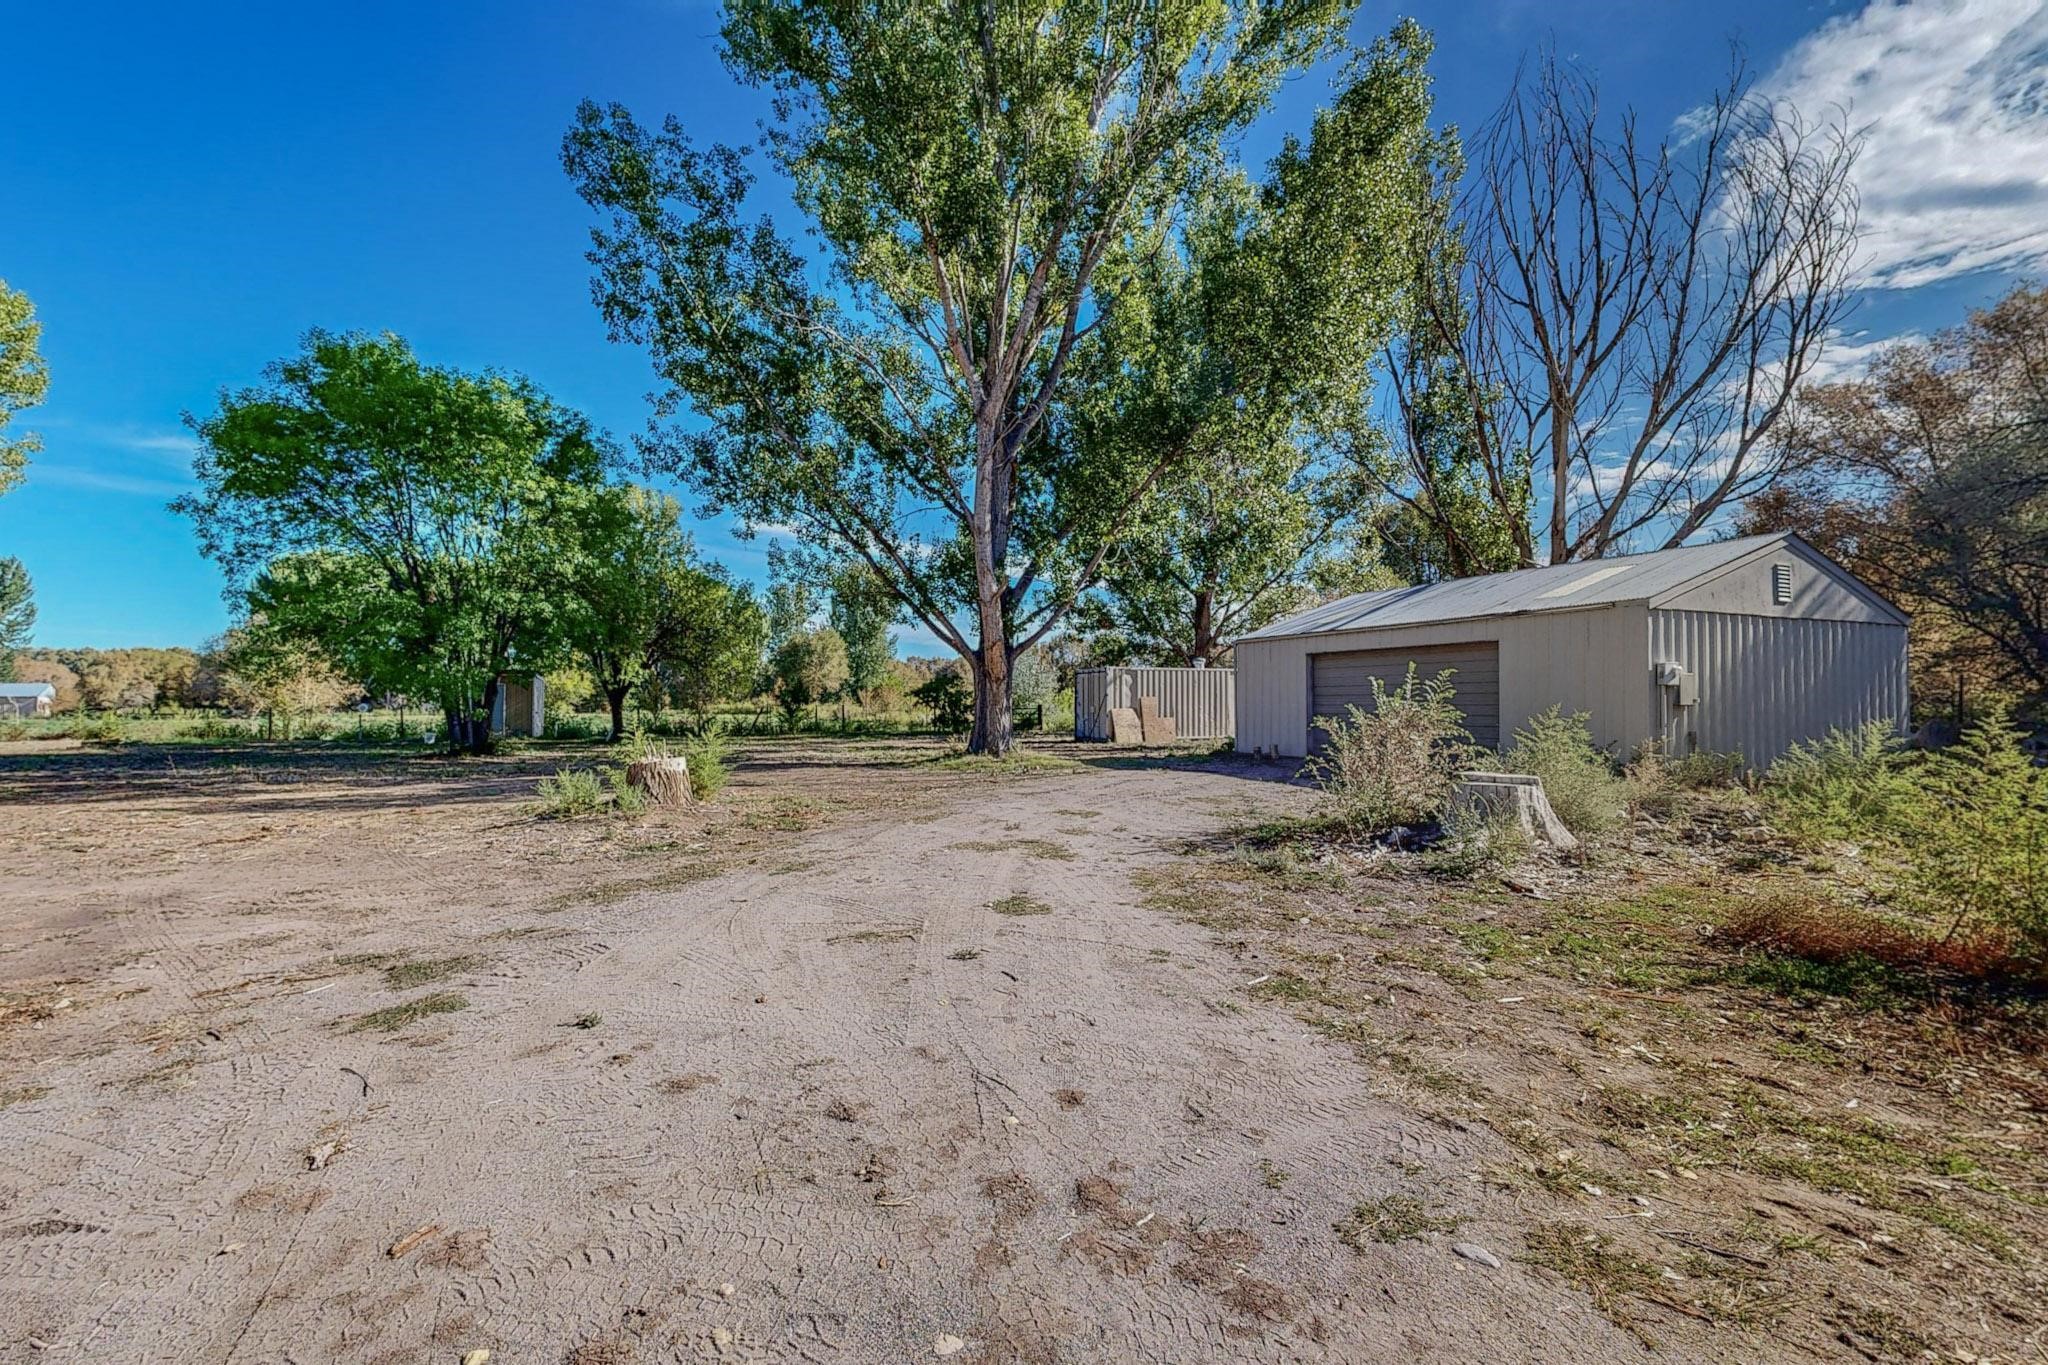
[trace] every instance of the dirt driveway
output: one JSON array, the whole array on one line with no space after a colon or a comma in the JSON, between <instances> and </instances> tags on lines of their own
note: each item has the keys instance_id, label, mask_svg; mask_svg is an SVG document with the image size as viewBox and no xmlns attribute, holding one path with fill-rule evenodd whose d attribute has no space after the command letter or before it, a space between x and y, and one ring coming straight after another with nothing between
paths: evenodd
<instances>
[{"instance_id":1,"label":"dirt driveway","mask_svg":"<svg viewBox=\"0 0 2048 1365\"><path fill-rule=\"evenodd\" d=\"M1239 1008L1248 972L1198 929L1140 905L1131 876L1227 821L1300 802L1302 792L1247 772L1089 767L997 779L949 771L912 749L754 751L717 815L635 825L538 822L519 804L549 755L449 774L430 763L247 766L231 756L60 761L1 772L4 1050L0 1077L0 1360L449 1362L488 1347L495 1362L722 1360L970 1361L1637 1359L1644 1349L1571 1287L1511 1258L1516 1197L1480 1181L1502 1144L1375 1095L1371 1073L1283 1012ZM1346 1245L1335 1230L1359 1204L1403 1195L1466 1219L1459 1233Z\"/></svg>"}]
</instances>

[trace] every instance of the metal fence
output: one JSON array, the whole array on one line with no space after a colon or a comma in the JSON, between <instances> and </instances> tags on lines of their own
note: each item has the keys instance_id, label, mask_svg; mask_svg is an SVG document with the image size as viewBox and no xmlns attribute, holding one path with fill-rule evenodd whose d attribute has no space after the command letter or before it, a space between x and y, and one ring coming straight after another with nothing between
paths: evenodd
<instances>
[{"instance_id":1,"label":"metal fence","mask_svg":"<svg viewBox=\"0 0 2048 1365\"><path fill-rule=\"evenodd\" d=\"M1140 697L1153 696L1162 716L1173 717L1180 739L1216 739L1231 736L1234 730L1235 672L1229 668L1145 667L1086 668L1077 672L1075 687L1075 738L1106 742L1110 737L1110 712L1112 708L1138 709Z\"/></svg>"}]
</instances>

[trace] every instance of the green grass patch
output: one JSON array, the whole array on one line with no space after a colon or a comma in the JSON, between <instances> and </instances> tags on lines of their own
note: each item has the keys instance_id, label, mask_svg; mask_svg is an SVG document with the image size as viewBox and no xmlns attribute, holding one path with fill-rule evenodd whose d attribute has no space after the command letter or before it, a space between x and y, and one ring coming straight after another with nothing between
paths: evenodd
<instances>
[{"instance_id":1,"label":"green grass patch","mask_svg":"<svg viewBox=\"0 0 2048 1365\"><path fill-rule=\"evenodd\" d=\"M1525 1262L1549 1269L1586 1292L1600 1310L1620 1326L1642 1336L1642 1330L1628 1307L1629 1298L1650 1295L1660 1282L1657 1268L1619 1248L1611 1237L1579 1224L1560 1222L1537 1226L1528 1233Z\"/></svg>"},{"instance_id":2,"label":"green grass patch","mask_svg":"<svg viewBox=\"0 0 2048 1365\"><path fill-rule=\"evenodd\" d=\"M480 966L485 959L475 955L460 955L442 958L403 961L385 968L383 974L386 987L395 990L413 989Z\"/></svg>"},{"instance_id":3,"label":"green grass patch","mask_svg":"<svg viewBox=\"0 0 2048 1365\"><path fill-rule=\"evenodd\" d=\"M1016 851L1035 858L1071 862L1077 855L1068 847L1050 840L1039 838L1014 838L999 840L973 840L956 843L948 847L958 850L990 852Z\"/></svg>"},{"instance_id":4,"label":"green grass patch","mask_svg":"<svg viewBox=\"0 0 2048 1365\"><path fill-rule=\"evenodd\" d=\"M828 808L824 802L800 795L777 795L760 804L752 806L740 815L737 822L741 828L754 831L795 832L809 829L822 818Z\"/></svg>"},{"instance_id":5,"label":"green grass patch","mask_svg":"<svg viewBox=\"0 0 2048 1365\"><path fill-rule=\"evenodd\" d=\"M1024 893L1012 893L990 903L988 908L998 914L1010 916L1034 916L1051 914L1054 908L1043 901Z\"/></svg>"},{"instance_id":6,"label":"green grass patch","mask_svg":"<svg viewBox=\"0 0 2048 1365\"><path fill-rule=\"evenodd\" d=\"M465 996L455 992L436 992L357 1017L350 1025L349 1032L375 1031L395 1032L430 1016L465 1010L469 1003Z\"/></svg>"},{"instance_id":7,"label":"green grass patch","mask_svg":"<svg viewBox=\"0 0 2048 1365\"><path fill-rule=\"evenodd\" d=\"M1356 1251L1365 1252L1369 1243L1391 1244L1433 1233L1450 1233L1462 1226L1465 1219L1433 1213L1423 1201L1412 1196L1396 1194L1358 1204L1345 1219L1334 1226L1339 1240Z\"/></svg>"}]
</instances>

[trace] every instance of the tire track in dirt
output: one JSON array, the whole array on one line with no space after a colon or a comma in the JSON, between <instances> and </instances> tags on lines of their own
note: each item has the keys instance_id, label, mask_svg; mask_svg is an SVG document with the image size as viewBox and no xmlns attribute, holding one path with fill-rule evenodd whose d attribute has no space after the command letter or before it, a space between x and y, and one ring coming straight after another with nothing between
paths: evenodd
<instances>
[{"instance_id":1,"label":"tire track in dirt","mask_svg":"<svg viewBox=\"0 0 2048 1365\"><path fill-rule=\"evenodd\" d=\"M1282 804L1297 793L1224 775L1137 769L964 786L934 819L863 819L804 836L801 871L749 870L556 912L545 934L490 943L490 966L459 983L471 1006L392 1038L333 1032L328 1022L380 998L373 981L343 980L318 1008L259 1001L239 1064L194 1068L191 1090L95 1113L72 1135L9 1110L0 1131L27 1144L16 1179L43 1181L64 1209L131 1205L120 1236L90 1233L63 1257L0 1244L0 1269L33 1271L33 1309L0 1309L0 1326L50 1317L66 1329L46 1359L176 1360L395 1359L487 1345L508 1359L554 1360L586 1344L646 1359L897 1361L927 1357L943 1332L979 1361L1397 1360L1423 1354L1633 1358L1639 1351L1580 1300L1515 1269L1485 1281L1417 1245L1389 1284L1368 1283L1329 1230L1355 1200L1418 1180L1468 1200L1484 1140L1431 1127L1372 1091L1370 1072L1277 1012L1229 1016L1207 1006L1243 987L1243 973L1194 929L1138 906L1129 875L1217 824L1217 804ZM417 871L472 940L490 925L470 889L428 860ZM207 971L167 933L153 940L174 974L203 990ZM302 1153L322 1132L346 1134L339 1157L309 1172ZM992 903L1019 891L1046 903L1049 914L999 915ZM1259 1180L1261 1158L1289 1169L1284 1193ZM366 1093L335 1083L341 1064L372 1078ZM398 1257L387 1250L429 1224L438 1229Z\"/></svg>"}]
</instances>

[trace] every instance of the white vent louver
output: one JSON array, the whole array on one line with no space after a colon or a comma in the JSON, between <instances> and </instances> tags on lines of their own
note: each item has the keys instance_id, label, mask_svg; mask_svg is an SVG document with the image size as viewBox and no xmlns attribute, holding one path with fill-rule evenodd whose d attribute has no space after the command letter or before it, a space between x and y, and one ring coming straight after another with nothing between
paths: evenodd
<instances>
[{"instance_id":1,"label":"white vent louver","mask_svg":"<svg viewBox=\"0 0 2048 1365\"><path fill-rule=\"evenodd\" d=\"M1772 596L1774 605L1790 605L1793 600L1793 575L1792 566L1788 563L1775 563L1772 568Z\"/></svg>"}]
</instances>

